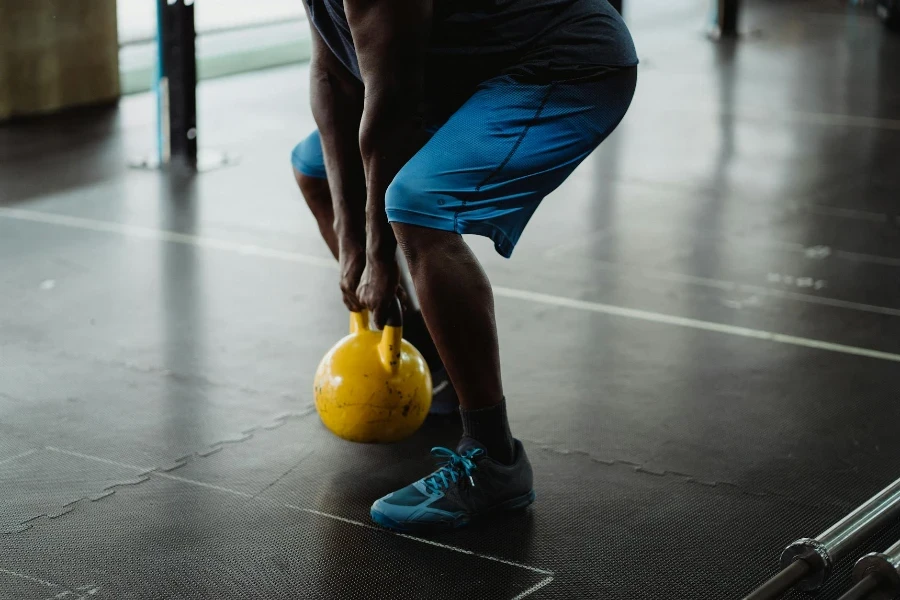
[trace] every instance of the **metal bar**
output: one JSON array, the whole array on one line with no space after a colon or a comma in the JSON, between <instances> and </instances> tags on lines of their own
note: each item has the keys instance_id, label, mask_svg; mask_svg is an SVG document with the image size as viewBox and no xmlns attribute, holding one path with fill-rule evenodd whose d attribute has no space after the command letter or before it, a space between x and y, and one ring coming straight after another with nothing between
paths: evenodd
<instances>
[{"instance_id":1,"label":"metal bar","mask_svg":"<svg viewBox=\"0 0 900 600\"><path fill-rule=\"evenodd\" d=\"M876 7L876 13L878 17L888 29L896 31L900 30L900 3L896 0L878 0Z\"/></svg>"},{"instance_id":2,"label":"metal bar","mask_svg":"<svg viewBox=\"0 0 900 600\"><path fill-rule=\"evenodd\" d=\"M738 25L740 9L740 0L718 0L717 23L716 23L720 37L736 37L738 34Z\"/></svg>"},{"instance_id":3,"label":"metal bar","mask_svg":"<svg viewBox=\"0 0 900 600\"><path fill-rule=\"evenodd\" d=\"M863 587L867 580L870 587L874 580L874 586L869 593L869 597L873 600L892 600L900 595L900 543L899 541L882 553L871 553L861 558L854 567L853 574L853 580L857 583L857 587ZM847 598L841 600L851 600Z\"/></svg>"},{"instance_id":4,"label":"metal bar","mask_svg":"<svg viewBox=\"0 0 900 600\"><path fill-rule=\"evenodd\" d=\"M898 565L898 568L900 568L900 540L893 545L887 549L884 553L887 556Z\"/></svg>"},{"instance_id":5,"label":"metal bar","mask_svg":"<svg viewBox=\"0 0 900 600\"><path fill-rule=\"evenodd\" d=\"M196 86L197 82L194 13L194 0L157 0L159 20L158 30L160 63L159 67L158 102L160 109L160 129L162 141L160 155L162 164L175 162L196 169L198 145L196 123Z\"/></svg>"},{"instance_id":6,"label":"metal bar","mask_svg":"<svg viewBox=\"0 0 900 600\"><path fill-rule=\"evenodd\" d=\"M169 158L167 105L168 93L166 88L167 82L163 74L164 53L163 48L163 4L162 0L157 0L155 41L156 45L156 63L154 71L154 78L153 89L156 97L157 119L157 162L161 165L167 163Z\"/></svg>"},{"instance_id":7,"label":"metal bar","mask_svg":"<svg viewBox=\"0 0 900 600\"><path fill-rule=\"evenodd\" d=\"M298 24L307 23L306 15L302 16L278 19L261 20L242 24L202 29L197 30L197 36L202 37L212 35L248 31L258 29L263 29L280 25L300 23ZM156 43L158 37L153 36L149 37L136 37L120 40L119 47L122 48L139 45L144 45L150 43Z\"/></svg>"},{"instance_id":8,"label":"metal bar","mask_svg":"<svg viewBox=\"0 0 900 600\"><path fill-rule=\"evenodd\" d=\"M789 565L776 575L742 600L774 600L780 597L789 590L807 574L810 568L806 561L798 560Z\"/></svg>"},{"instance_id":9,"label":"metal bar","mask_svg":"<svg viewBox=\"0 0 900 600\"><path fill-rule=\"evenodd\" d=\"M815 538L798 540L785 549L781 558L781 565L785 567L796 560L801 559L810 564L811 572L796 586L803 591L813 591L822 587L829 576L834 563L843 558L848 552L857 547L872 535L892 521L900 517L900 478L878 493L824 532Z\"/></svg>"},{"instance_id":10,"label":"metal bar","mask_svg":"<svg viewBox=\"0 0 900 600\"><path fill-rule=\"evenodd\" d=\"M876 532L900 516L900 478L882 490L817 537L797 540L785 549L781 556L782 571L743 600L774 600L793 587L806 591L814 591L820 589L829 577L834 564ZM869 555L856 565L863 569L859 579L863 579L868 573L861 565L866 558L879 563L878 573L891 572L895 575L900 589L900 541L883 554Z\"/></svg>"},{"instance_id":11,"label":"metal bar","mask_svg":"<svg viewBox=\"0 0 900 600\"><path fill-rule=\"evenodd\" d=\"M870 594L879 588L879 581L876 575L868 575L851 588L848 592L841 596L839 600L865 600L869 598Z\"/></svg>"},{"instance_id":12,"label":"metal bar","mask_svg":"<svg viewBox=\"0 0 900 600\"><path fill-rule=\"evenodd\" d=\"M862 541L876 532L889 520L900 516L900 479L875 496L868 502L823 533L818 538L819 542L835 555L842 555L857 546Z\"/></svg>"}]
</instances>

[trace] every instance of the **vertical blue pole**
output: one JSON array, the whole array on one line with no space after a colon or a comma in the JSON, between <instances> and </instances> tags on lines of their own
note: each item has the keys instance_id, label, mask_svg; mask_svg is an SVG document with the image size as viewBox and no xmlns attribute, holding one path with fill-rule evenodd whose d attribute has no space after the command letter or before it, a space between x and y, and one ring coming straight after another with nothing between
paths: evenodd
<instances>
[{"instance_id":1,"label":"vertical blue pole","mask_svg":"<svg viewBox=\"0 0 900 600\"><path fill-rule=\"evenodd\" d=\"M197 156L196 57L196 37L194 11L195 0L157 0L157 31L158 47L157 60L159 67L156 84L158 115L158 141L161 165L173 163L196 169Z\"/></svg>"},{"instance_id":2,"label":"vertical blue pole","mask_svg":"<svg viewBox=\"0 0 900 600\"><path fill-rule=\"evenodd\" d=\"M710 14L711 30L719 37L734 37L738 36L738 23L740 8L740 0L712 0L710 7Z\"/></svg>"},{"instance_id":3,"label":"vertical blue pole","mask_svg":"<svg viewBox=\"0 0 900 600\"><path fill-rule=\"evenodd\" d=\"M163 165L166 159L165 140L168 135L168 128L166 114L166 98L167 92L164 83L166 69L164 59L164 47L165 41L163 30L163 13L165 0L156 0L156 60L153 87L156 97L157 119L156 151L159 164Z\"/></svg>"}]
</instances>

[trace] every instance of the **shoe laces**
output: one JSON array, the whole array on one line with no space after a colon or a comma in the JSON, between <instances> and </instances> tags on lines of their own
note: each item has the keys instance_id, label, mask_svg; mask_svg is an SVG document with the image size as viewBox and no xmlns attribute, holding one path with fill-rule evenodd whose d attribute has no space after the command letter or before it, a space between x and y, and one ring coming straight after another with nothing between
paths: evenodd
<instances>
[{"instance_id":1,"label":"shoe laces","mask_svg":"<svg viewBox=\"0 0 900 600\"><path fill-rule=\"evenodd\" d=\"M445 459L438 470L430 476L424 479L425 486L432 493L439 493L464 477L468 478L470 483L474 488L475 484L472 475L477 468L474 459L484 454L484 450L480 448L472 448L460 454L444 447L436 447L431 450L431 454L436 457Z\"/></svg>"}]
</instances>

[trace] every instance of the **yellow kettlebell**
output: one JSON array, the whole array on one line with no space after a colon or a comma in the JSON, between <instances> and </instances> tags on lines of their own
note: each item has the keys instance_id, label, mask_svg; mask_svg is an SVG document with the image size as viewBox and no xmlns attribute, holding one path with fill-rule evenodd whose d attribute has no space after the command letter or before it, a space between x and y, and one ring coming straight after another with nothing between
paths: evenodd
<instances>
[{"instance_id":1,"label":"yellow kettlebell","mask_svg":"<svg viewBox=\"0 0 900 600\"><path fill-rule=\"evenodd\" d=\"M316 408L324 425L336 435L344 439L356 442L395 442L411 436L423 423L429 411L432 398L432 382L429 369L423 357L414 346L402 338L402 327L400 306L398 302L383 332L370 329L368 312L363 311L350 313L350 334L338 342L323 358L318 367L314 382L314 393Z\"/></svg>"}]
</instances>

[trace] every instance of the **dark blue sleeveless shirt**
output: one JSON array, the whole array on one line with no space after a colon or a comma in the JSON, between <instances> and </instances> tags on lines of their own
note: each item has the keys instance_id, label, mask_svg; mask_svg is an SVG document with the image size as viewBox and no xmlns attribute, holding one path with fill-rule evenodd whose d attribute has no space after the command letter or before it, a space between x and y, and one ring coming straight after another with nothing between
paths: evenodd
<instances>
[{"instance_id":1,"label":"dark blue sleeveless shirt","mask_svg":"<svg viewBox=\"0 0 900 600\"><path fill-rule=\"evenodd\" d=\"M465 100L482 81L501 75L508 75L526 82L540 83L598 77L616 68L636 65L638 60L631 36L622 18L606 0L434 0L433 21L426 61L426 102L448 105L458 104ZM342 0L304 0L308 4L313 25L336 56L354 75L360 76L358 62Z\"/></svg>"}]
</instances>

